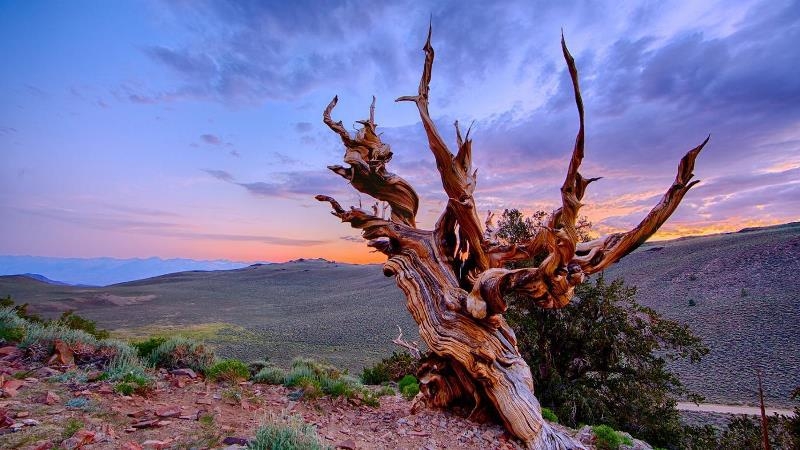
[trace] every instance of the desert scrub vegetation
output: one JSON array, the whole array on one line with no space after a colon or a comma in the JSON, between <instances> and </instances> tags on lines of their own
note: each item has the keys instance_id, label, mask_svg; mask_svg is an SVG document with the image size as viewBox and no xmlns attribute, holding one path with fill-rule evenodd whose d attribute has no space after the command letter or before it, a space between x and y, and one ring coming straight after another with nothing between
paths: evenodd
<instances>
[{"instance_id":1,"label":"desert scrub vegetation","mask_svg":"<svg viewBox=\"0 0 800 450\"><path fill-rule=\"evenodd\" d=\"M246 364L236 359L225 359L215 363L207 369L206 376L213 381L224 381L234 383L240 381L244 381L250 379L250 370Z\"/></svg>"},{"instance_id":2,"label":"desert scrub vegetation","mask_svg":"<svg viewBox=\"0 0 800 450\"><path fill-rule=\"evenodd\" d=\"M406 375L399 381L398 386L399 390L403 397L409 400L413 399L419 392L419 385L418 381L414 376L410 375Z\"/></svg>"},{"instance_id":3,"label":"desert scrub vegetation","mask_svg":"<svg viewBox=\"0 0 800 450\"><path fill-rule=\"evenodd\" d=\"M379 406L379 396L390 395L390 391L384 389L374 392L363 385L360 380L331 365L317 362L307 358L295 358L288 372L280 368L269 366L262 369L253 378L253 382L271 384L282 384L287 387L297 389L289 396L295 399L303 398L314 399L327 395L333 397L343 397L355 401L359 401L365 405L375 407Z\"/></svg>"},{"instance_id":4,"label":"desert scrub vegetation","mask_svg":"<svg viewBox=\"0 0 800 450\"><path fill-rule=\"evenodd\" d=\"M606 425L597 425L592 427L592 431L595 436L595 447L599 450L616 450L623 444L629 446L633 445L632 439L626 435L617 431Z\"/></svg>"},{"instance_id":5,"label":"desert scrub vegetation","mask_svg":"<svg viewBox=\"0 0 800 450\"><path fill-rule=\"evenodd\" d=\"M541 410L542 417L547 420L554 423L558 423L559 421L557 416L550 408L543 407Z\"/></svg>"},{"instance_id":6,"label":"desert scrub vegetation","mask_svg":"<svg viewBox=\"0 0 800 450\"><path fill-rule=\"evenodd\" d=\"M146 366L138 356L135 348L124 342L113 339L100 338L82 329L69 328L77 323L84 328L94 329L94 325L87 327L85 319L73 320L79 316L70 315L74 319L70 321L43 321L36 318L30 319L24 314L20 314L20 309L13 306L0 307L0 336L8 342L14 342L31 360L42 361L52 355L58 342L65 344L72 356L76 365L80 367L92 366L105 371L103 378L120 383L134 383L136 391L141 391L149 387L153 379L146 373Z\"/></svg>"},{"instance_id":7,"label":"desert scrub vegetation","mask_svg":"<svg viewBox=\"0 0 800 450\"><path fill-rule=\"evenodd\" d=\"M150 352L148 359L150 363L156 367L169 369L188 368L205 374L208 369L214 364L215 358L213 351L206 345L197 341L180 336L174 336L166 340Z\"/></svg>"},{"instance_id":8,"label":"desert scrub vegetation","mask_svg":"<svg viewBox=\"0 0 800 450\"><path fill-rule=\"evenodd\" d=\"M295 416L283 416L281 417L272 417L270 421L259 428L256 433L255 438L248 444L247 449L252 450L293 450L297 449L312 450L329 450L330 447L321 444L314 428L304 423L301 417Z\"/></svg>"},{"instance_id":9,"label":"desert scrub vegetation","mask_svg":"<svg viewBox=\"0 0 800 450\"><path fill-rule=\"evenodd\" d=\"M253 376L252 380L256 383L261 383L275 385L281 385L285 383L286 375L286 371L278 367L268 366L261 369Z\"/></svg>"},{"instance_id":10,"label":"desert scrub vegetation","mask_svg":"<svg viewBox=\"0 0 800 450\"><path fill-rule=\"evenodd\" d=\"M384 359L370 367L364 367L361 375L361 379L364 384L375 385L379 385L391 381L398 381L408 374L415 374L418 368L419 361L406 351L400 352L395 351L390 357Z\"/></svg>"}]
</instances>

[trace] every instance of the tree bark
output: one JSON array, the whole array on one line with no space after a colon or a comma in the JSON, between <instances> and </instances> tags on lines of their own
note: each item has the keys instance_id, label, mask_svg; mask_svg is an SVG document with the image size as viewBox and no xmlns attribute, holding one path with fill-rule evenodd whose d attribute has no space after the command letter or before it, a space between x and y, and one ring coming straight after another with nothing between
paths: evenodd
<instances>
[{"instance_id":1,"label":"tree bark","mask_svg":"<svg viewBox=\"0 0 800 450\"><path fill-rule=\"evenodd\" d=\"M562 206L552 213L549 223L527 242L513 246L496 240L490 228L491 216L486 220L487 232L478 218L475 200L476 173L471 166L471 141L468 130L464 137L455 122L457 153L453 155L438 132L428 110L428 95L434 57L430 29L424 49L425 61L417 95L401 97L397 100L415 102L449 202L433 230L420 230L414 225L419 199L407 181L385 170L392 153L376 132L373 98L369 120L359 121L364 127L353 137L330 116L339 98L335 97L324 111L323 121L340 136L345 148L344 160L350 167L330 166L331 170L349 180L356 190L387 202L391 210L390 218L355 207L345 211L334 198L318 194L317 199L331 203L333 214L361 231L370 246L388 256L383 273L394 278L407 299L407 308L419 326L419 334L433 354L423 362L419 375L424 403L435 408L466 407L472 420L499 419L510 432L532 449L575 449L584 447L561 429L543 420L529 367L519 353L515 334L503 317L508 294L515 293L544 308L561 308L571 300L573 289L588 274L601 270L637 248L667 219L694 182L690 182L694 161L705 142L682 158L675 182L661 201L635 229L580 245L575 224L587 186L598 178L585 178L578 172L584 155L584 117L576 67L562 36L562 49L572 79L580 126L567 173L561 189ZM548 255L538 267L505 270L505 263L529 259L544 250Z\"/></svg>"}]
</instances>

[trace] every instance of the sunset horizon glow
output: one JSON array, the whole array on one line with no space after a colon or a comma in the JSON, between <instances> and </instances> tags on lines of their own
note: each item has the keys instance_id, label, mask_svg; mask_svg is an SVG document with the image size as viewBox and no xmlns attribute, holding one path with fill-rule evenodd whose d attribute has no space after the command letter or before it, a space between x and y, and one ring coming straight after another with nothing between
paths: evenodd
<instances>
[{"instance_id":1,"label":"sunset horizon glow","mask_svg":"<svg viewBox=\"0 0 800 450\"><path fill-rule=\"evenodd\" d=\"M152 2L0 2L0 47L9 66L0 75L0 255L78 257L222 259L246 263L318 258L351 263L378 263L386 260L312 196L331 195L345 207L374 204L325 167L342 163L342 143L322 122L322 111L335 94L340 100L332 116L351 130L368 115L372 95L377 96L376 122L395 155L387 169L408 180L421 197L418 227L431 230L446 201L416 108L393 99L416 92L423 61L422 45L431 22L436 53L430 93L431 114L447 143L456 143L452 123L473 124L473 159L479 174L475 197L481 216L513 207L527 213L555 208L579 122L559 41L562 28L577 64L586 111L586 155L581 172L588 177L604 177L589 187L582 211L598 235L630 230L655 205L673 182L680 157L711 134L710 142L697 159L694 174L700 180L651 242L800 221L800 79L794 73L800 65L800 9L791 1L574 3L510 2L498 5L405 1L377 4L347 0L324 6L316 2Z\"/></svg>"}]
</instances>

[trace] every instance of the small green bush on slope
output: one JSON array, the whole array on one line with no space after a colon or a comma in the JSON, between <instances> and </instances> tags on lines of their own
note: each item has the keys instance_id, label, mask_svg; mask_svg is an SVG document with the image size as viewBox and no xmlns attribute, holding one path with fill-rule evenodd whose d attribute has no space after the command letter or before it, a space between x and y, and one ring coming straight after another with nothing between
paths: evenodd
<instances>
[{"instance_id":1,"label":"small green bush on slope","mask_svg":"<svg viewBox=\"0 0 800 450\"><path fill-rule=\"evenodd\" d=\"M149 362L155 366L169 369L188 368L198 372L205 373L214 362L215 359L213 351L206 345L193 340L180 336L176 336L168 339L157 347L150 353Z\"/></svg>"},{"instance_id":2,"label":"small green bush on slope","mask_svg":"<svg viewBox=\"0 0 800 450\"><path fill-rule=\"evenodd\" d=\"M248 444L247 449L252 450L329 450L330 447L321 444L314 428L305 424L301 418L297 416L287 416L277 419L273 418L270 422L260 427L256 433L255 439Z\"/></svg>"}]
</instances>

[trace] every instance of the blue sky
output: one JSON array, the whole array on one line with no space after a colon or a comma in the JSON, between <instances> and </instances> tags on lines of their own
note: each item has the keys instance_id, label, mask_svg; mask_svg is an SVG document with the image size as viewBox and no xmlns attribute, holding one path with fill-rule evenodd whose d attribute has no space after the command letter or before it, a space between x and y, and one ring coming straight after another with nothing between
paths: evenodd
<instances>
[{"instance_id":1,"label":"blue sky","mask_svg":"<svg viewBox=\"0 0 800 450\"><path fill-rule=\"evenodd\" d=\"M659 237L725 231L797 220L800 212L800 78L795 73L800 64L800 3L795 1L637 2L268 2L243 1L51 2L0 2L0 98L0 254L78 257L178 257L250 261L316 257L353 261L379 260L312 195L331 194L345 204L371 204L324 167L341 162L342 150L336 136L322 125L321 112L335 94L341 99L333 115L350 127L367 116L372 94L377 97L376 120L396 155L388 168L409 180L421 196L420 226L431 227L444 205L440 185L414 106L392 100L415 92L423 59L421 48L431 19L435 54L430 109L446 139L453 140L452 122L473 123L474 153L479 175L476 199L482 210L514 207L529 211L555 206L578 121L558 41L562 27L578 65L587 113L587 153L583 173L604 178L590 187L583 211L603 234L634 226L671 183L681 154L711 134L712 140L697 161L696 177L704 181L690 192Z\"/></svg>"}]
</instances>

